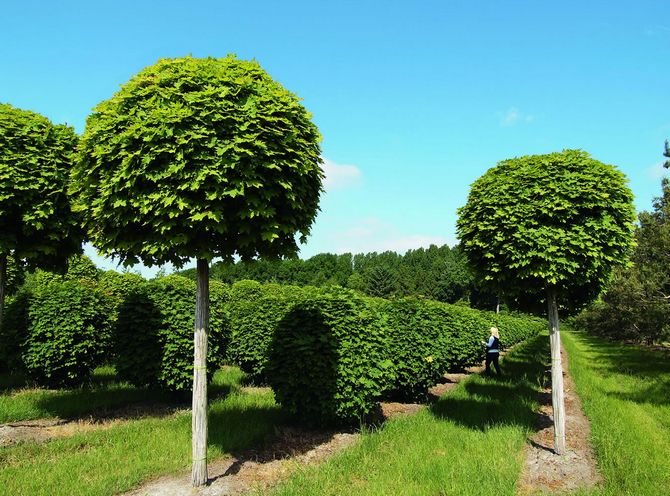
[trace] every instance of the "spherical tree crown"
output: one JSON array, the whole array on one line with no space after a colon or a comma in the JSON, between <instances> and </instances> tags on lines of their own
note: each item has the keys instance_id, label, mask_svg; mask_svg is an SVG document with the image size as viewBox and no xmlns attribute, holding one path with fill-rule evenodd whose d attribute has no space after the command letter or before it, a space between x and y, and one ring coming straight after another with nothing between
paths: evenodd
<instances>
[{"instance_id":1,"label":"spherical tree crown","mask_svg":"<svg viewBox=\"0 0 670 496\"><path fill-rule=\"evenodd\" d=\"M228 258L235 254L243 257L288 255L297 252L296 233L305 238L316 215L323 176L321 164L318 130L297 97L272 79L258 64L230 56L221 59L207 58L164 59L138 73L110 99L98 105L88 119L82 140L80 159L73 173L73 192L77 198L77 208L84 213L85 226L93 244L103 253L119 256L124 263L143 262L148 265L170 262L180 265L191 257L211 259L216 256Z\"/></svg>"},{"instance_id":2,"label":"spherical tree crown","mask_svg":"<svg viewBox=\"0 0 670 496\"><path fill-rule=\"evenodd\" d=\"M73 163L78 139L73 128L63 125L53 125L47 118L36 113L16 108L8 104L0 104L0 254L13 253L14 259L23 260L30 266L40 266L51 268L65 264L68 256L81 250L81 232L77 220L72 214L67 193L70 171Z\"/></svg>"},{"instance_id":3,"label":"spherical tree crown","mask_svg":"<svg viewBox=\"0 0 670 496\"><path fill-rule=\"evenodd\" d=\"M496 290L513 297L554 287L572 304L579 304L595 296L607 281L613 266L625 263L633 241L635 213L632 203L633 197L624 175L614 167L593 159L584 151L566 150L559 153L521 157L501 162L473 183L466 205L460 209L457 230L461 245L475 271L483 282Z\"/></svg>"}]
</instances>

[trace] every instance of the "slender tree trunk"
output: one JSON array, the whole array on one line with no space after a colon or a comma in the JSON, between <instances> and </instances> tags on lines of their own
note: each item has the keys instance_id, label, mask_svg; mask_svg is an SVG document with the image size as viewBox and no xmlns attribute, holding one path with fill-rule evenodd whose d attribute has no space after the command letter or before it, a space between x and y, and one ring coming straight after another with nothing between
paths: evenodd
<instances>
[{"instance_id":1,"label":"slender tree trunk","mask_svg":"<svg viewBox=\"0 0 670 496\"><path fill-rule=\"evenodd\" d=\"M192 486L202 486L208 481L207 468L207 437L208 433L207 418L207 373L206 369L207 353L207 335L209 319L209 264L207 260L197 259L197 284L194 338L194 376L192 400Z\"/></svg>"},{"instance_id":2,"label":"slender tree trunk","mask_svg":"<svg viewBox=\"0 0 670 496\"><path fill-rule=\"evenodd\" d=\"M0 256L0 331L2 328L3 317L4 311L5 295L5 291L7 268L7 254L3 252Z\"/></svg>"},{"instance_id":3,"label":"slender tree trunk","mask_svg":"<svg viewBox=\"0 0 670 496\"><path fill-rule=\"evenodd\" d=\"M498 295L496 298L496 308L495 313L498 314L499 314L500 306L500 299Z\"/></svg>"},{"instance_id":4,"label":"slender tree trunk","mask_svg":"<svg viewBox=\"0 0 670 496\"><path fill-rule=\"evenodd\" d=\"M547 293L548 311L550 331L551 359L552 389L552 400L554 427L554 450L556 454L561 455L565 454L566 450L565 431L565 411L564 400L563 373L561 355L561 345L559 329L559 320L557 300L557 295L555 289L549 289Z\"/></svg>"}]
</instances>

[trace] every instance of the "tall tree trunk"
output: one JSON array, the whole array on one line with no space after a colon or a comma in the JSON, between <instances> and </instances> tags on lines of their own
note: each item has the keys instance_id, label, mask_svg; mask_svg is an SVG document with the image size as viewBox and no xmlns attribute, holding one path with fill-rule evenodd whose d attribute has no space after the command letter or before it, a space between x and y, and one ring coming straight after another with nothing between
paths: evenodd
<instances>
[{"instance_id":1,"label":"tall tree trunk","mask_svg":"<svg viewBox=\"0 0 670 496\"><path fill-rule=\"evenodd\" d=\"M556 454L561 455L565 454L566 450L565 431L565 413L563 379L563 373L561 355L561 345L559 329L559 320L557 300L557 294L555 289L551 288L547 292L548 312L550 331L551 359L552 389L552 400L554 427L554 450Z\"/></svg>"},{"instance_id":2,"label":"tall tree trunk","mask_svg":"<svg viewBox=\"0 0 670 496\"><path fill-rule=\"evenodd\" d=\"M194 337L194 375L192 401L192 486L202 486L208 481L207 468L207 436L208 432L207 419L207 373L206 369L207 355L207 335L209 320L209 262L204 259L197 259L197 282L196 305Z\"/></svg>"},{"instance_id":3,"label":"tall tree trunk","mask_svg":"<svg viewBox=\"0 0 670 496\"><path fill-rule=\"evenodd\" d=\"M5 295L5 291L7 268L7 254L3 252L0 256L0 330L2 329L3 315L4 311Z\"/></svg>"}]
</instances>

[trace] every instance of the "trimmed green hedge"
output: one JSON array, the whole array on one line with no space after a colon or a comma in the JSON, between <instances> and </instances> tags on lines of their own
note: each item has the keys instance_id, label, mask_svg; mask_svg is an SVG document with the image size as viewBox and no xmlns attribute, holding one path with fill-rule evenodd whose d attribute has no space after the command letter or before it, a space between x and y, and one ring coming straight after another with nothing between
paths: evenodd
<instances>
[{"instance_id":1,"label":"trimmed green hedge","mask_svg":"<svg viewBox=\"0 0 670 496\"><path fill-rule=\"evenodd\" d=\"M248 374L249 379L255 383L262 384L267 383L266 369L273 337L279 324L302 294L311 289L294 286L282 286L275 284L252 285L250 281L243 281L234 284L231 289L231 296L228 306L231 332L229 345L227 347L227 358Z\"/></svg>"},{"instance_id":2,"label":"trimmed green hedge","mask_svg":"<svg viewBox=\"0 0 670 496\"><path fill-rule=\"evenodd\" d=\"M188 391L192 389L193 371L193 339L195 312L196 282L180 276L169 276L144 282L131 291L120 306L114 337L117 373L122 378L137 386L153 386L172 391ZM212 281L210 285L210 321L208 355L208 368L212 373L221 360L223 347L227 341L228 327L225 302L228 296L228 289L220 282Z\"/></svg>"},{"instance_id":3,"label":"trimmed green hedge","mask_svg":"<svg viewBox=\"0 0 670 496\"><path fill-rule=\"evenodd\" d=\"M92 370L100 363L111 336L111 303L102 293L93 287L74 281L57 282L53 281L46 286L35 289L28 306L27 338L22 347L22 361L29 376L39 384L49 386L71 386L80 385L89 380Z\"/></svg>"},{"instance_id":4,"label":"trimmed green hedge","mask_svg":"<svg viewBox=\"0 0 670 496\"><path fill-rule=\"evenodd\" d=\"M416 400L425 398L428 388L437 383L445 372L457 370L481 362L485 357L485 348L480 341L488 339L490 326L499 327L502 345L509 347L539 333L547 325L544 321L533 317L498 314L432 301L408 298L379 303L380 309L387 318L390 336L390 353L395 363L396 381L384 397Z\"/></svg>"},{"instance_id":5,"label":"trimmed green hedge","mask_svg":"<svg viewBox=\"0 0 670 496\"><path fill-rule=\"evenodd\" d=\"M388 387L394 376L392 363L388 358L388 337L384 323L379 313L369 301L350 290L335 287L327 289L306 291L279 323L273 339L268 367L268 378L278 400L288 411L309 422L324 423L342 423L353 422L367 416L374 410L377 400Z\"/></svg>"},{"instance_id":6,"label":"trimmed green hedge","mask_svg":"<svg viewBox=\"0 0 670 496\"><path fill-rule=\"evenodd\" d=\"M14 373L24 371L24 367L21 355L24 344L28 334L29 318L28 314L30 303L32 296L32 291L23 286L13 295L6 299L2 327L0 330L0 369L5 369Z\"/></svg>"}]
</instances>

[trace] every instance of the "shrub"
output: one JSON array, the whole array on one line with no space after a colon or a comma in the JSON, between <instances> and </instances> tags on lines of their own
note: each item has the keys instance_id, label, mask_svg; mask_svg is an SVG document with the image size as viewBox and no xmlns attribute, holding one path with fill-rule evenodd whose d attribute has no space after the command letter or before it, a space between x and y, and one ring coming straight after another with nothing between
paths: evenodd
<instances>
[{"instance_id":1,"label":"shrub","mask_svg":"<svg viewBox=\"0 0 670 496\"><path fill-rule=\"evenodd\" d=\"M252 281L243 281L244 291L240 291L240 282L233 285L232 291L237 298L231 300L228 306L231 331L227 357L231 362L237 365L248 374L250 379L257 383L266 383L266 370L271 344L277 327L303 292L302 288L295 286L283 286L275 284L268 284L256 286L248 284ZM240 296L249 296L248 300Z\"/></svg>"},{"instance_id":2,"label":"shrub","mask_svg":"<svg viewBox=\"0 0 670 496\"><path fill-rule=\"evenodd\" d=\"M359 420L372 412L377 400L393 378L392 364L388 357L388 336L381 317L372 304L350 290L333 287L320 292L316 290L306 291L303 296L280 321L273 339L268 367L268 377L278 400L286 409L305 421L320 423L345 423Z\"/></svg>"},{"instance_id":3,"label":"shrub","mask_svg":"<svg viewBox=\"0 0 670 496\"><path fill-rule=\"evenodd\" d=\"M120 306L115 335L116 367L120 377L138 386L154 386L173 391L191 391L193 376L193 340L195 305L195 281L179 276L168 276L141 283L131 292ZM210 369L218 365L222 353L221 346L226 342L227 322L225 310L226 288L219 282L210 287L210 328L207 364Z\"/></svg>"},{"instance_id":4,"label":"shrub","mask_svg":"<svg viewBox=\"0 0 670 496\"><path fill-rule=\"evenodd\" d=\"M27 339L23 347L22 359L28 375L41 385L52 386L72 386L82 384L88 380L93 369L99 364L110 339L110 302L104 295L95 289L74 281L59 282L55 281L46 286L35 288L28 311Z\"/></svg>"},{"instance_id":5,"label":"shrub","mask_svg":"<svg viewBox=\"0 0 670 496\"><path fill-rule=\"evenodd\" d=\"M21 358L22 349L28 334L28 313L32 291L24 286L14 295L9 297L6 302L3 316L2 329L0 329L0 370L4 369L13 372L24 371L23 362Z\"/></svg>"}]
</instances>

